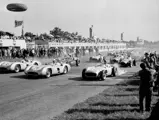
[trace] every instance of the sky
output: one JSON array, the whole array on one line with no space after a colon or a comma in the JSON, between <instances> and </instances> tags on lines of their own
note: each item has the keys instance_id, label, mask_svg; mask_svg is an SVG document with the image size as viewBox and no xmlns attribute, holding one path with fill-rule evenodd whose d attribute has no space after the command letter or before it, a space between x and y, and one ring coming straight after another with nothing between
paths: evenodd
<instances>
[{"instance_id":1,"label":"sky","mask_svg":"<svg viewBox=\"0 0 159 120\"><path fill-rule=\"evenodd\" d=\"M47 33L55 27L58 27L65 31L73 32L77 32L81 35L85 37L89 37L89 27L93 26L93 33L96 37L110 39L120 40L120 34L124 31L124 40L136 40L138 36L142 39L146 40L155 41L159 40L159 0L0 0L0 30L7 31L14 33L18 35L22 32L20 32L21 28L14 28L14 20L24 20L24 32L33 32L34 34L38 34L46 32ZM28 8L27 11L20 13L11 12L6 9L6 5L10 3L22 3L26 4Z\"/></svg>"}]
</instances>

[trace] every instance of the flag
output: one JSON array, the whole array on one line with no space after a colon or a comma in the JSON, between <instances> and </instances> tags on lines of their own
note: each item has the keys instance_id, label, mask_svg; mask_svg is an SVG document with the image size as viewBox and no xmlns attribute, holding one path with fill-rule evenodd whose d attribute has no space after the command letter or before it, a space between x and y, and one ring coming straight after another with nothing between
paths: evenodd
<instances>
[{"instance_id":1,"label":"flag","mask_svg":"<svg viewBox=\"0 0 159 120\"><path fill-rule=\"evenodd\" d=\"M19 21L15 20L15 27L18 27L22 25L23 23L23 21Z\"/></svg>"}]
</instances>

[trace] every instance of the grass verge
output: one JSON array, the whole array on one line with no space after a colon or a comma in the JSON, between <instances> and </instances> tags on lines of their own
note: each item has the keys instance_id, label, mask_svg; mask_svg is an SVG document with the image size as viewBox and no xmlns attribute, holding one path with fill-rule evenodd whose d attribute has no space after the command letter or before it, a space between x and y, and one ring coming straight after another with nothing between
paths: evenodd
<instances>
[{"instance_id":1,"label":"grass verge","mask_svg":"<svg viewBox=\"0 0 159 120\"><path fill-rule=\"evenodd\" d=\"M103 91L103 92L93 97L89 98L85 101L81 103L79 103L73 106L73 108L69 109L60 115L52 119L53 120L136 120L147 119L150 115L150 113L149 112L141 113L139 112L138 95L139 80L135 79L128 79L128 77L126 77L123 79L125 80L120 83ZM157 100L157 96L154 94L152 97L152 107L153 107Z\"/></svg>"}]
</instances>

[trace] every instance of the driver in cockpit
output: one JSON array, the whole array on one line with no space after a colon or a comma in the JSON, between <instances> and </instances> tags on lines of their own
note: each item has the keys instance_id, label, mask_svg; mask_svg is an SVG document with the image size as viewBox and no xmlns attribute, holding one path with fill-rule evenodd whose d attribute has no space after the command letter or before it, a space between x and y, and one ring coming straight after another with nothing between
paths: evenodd
<instances>
[{"instance_id":1,"label":"driver in cockpit","mask_svg":"<svg viewBox=\"0 0 159 120\"><path fill-rule=\"evenodd\" d=\"M23 63L30 62L28 59L24 58L21 62Z\"/></svg>"},{"instance_id":2,"label":"driver in cockpit","mask_svg":"<svg viewBox=\"0 0 159 120\"><path fill-rule=\"evenodd\" d=\"M61 65L62 64L59 59L53 59L52 64L53 65Z\"/></svg>"},{"instance_id":3,"label":"driver in cockpit","mask_svg":"<svg viewBox=\"0 0 159 120\"><path fill-rule=\"evenodd\" d=\"M49 65L55 65L56 64L56 60L54 59L53 59L51 64Z\"/></svg>"}]
</instances>

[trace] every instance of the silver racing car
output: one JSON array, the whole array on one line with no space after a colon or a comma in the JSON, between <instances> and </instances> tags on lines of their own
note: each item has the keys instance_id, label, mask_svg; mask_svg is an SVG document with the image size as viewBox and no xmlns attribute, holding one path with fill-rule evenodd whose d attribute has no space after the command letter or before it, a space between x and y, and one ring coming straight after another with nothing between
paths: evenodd
<instances>
[{"instance_id":1,"label":"silver racing car","mask_svg":"<svg viewBox=\"0 0 159 120\"><path fill-rule=\"evenodd\" d=\"M34 60L23 60L19 62L14 62L4 61L0 62L0 70L1 72L4 71L2 72L7 71L13 71L17 73L21 71L24 71L27 66L36 65L41 65L41 62Z\"/></svg>"},{"instance_id":2,"label":"silver racing car","mask_svg":"<svg viewBox=\"0 0 159 120\"><path fill-rule=\"evenodd\" d=\"M69 70L70 72L71 66L69 64L65 63L50 63L52 64L48 64L39 66L29 66L25 69L24 73L28 76L43 76L47 78L51 77L52 75L59 74L66 74Z\"/></svg>"},{"instance_id":3,"label":"silver racing car","mask_svg":"<svg viewBox=\"0 0 159 120\"><path fill-rule=\"evenodd\" d=\"M85 79L89 78L92 79L97 78L99 80L105 80L107 76L116 76L117 72L117 67L113 66L109 64L101 64L94 66L85 68L84 70L83 68L82 74L82 78Z\"/></svg>"}]
</instances>

